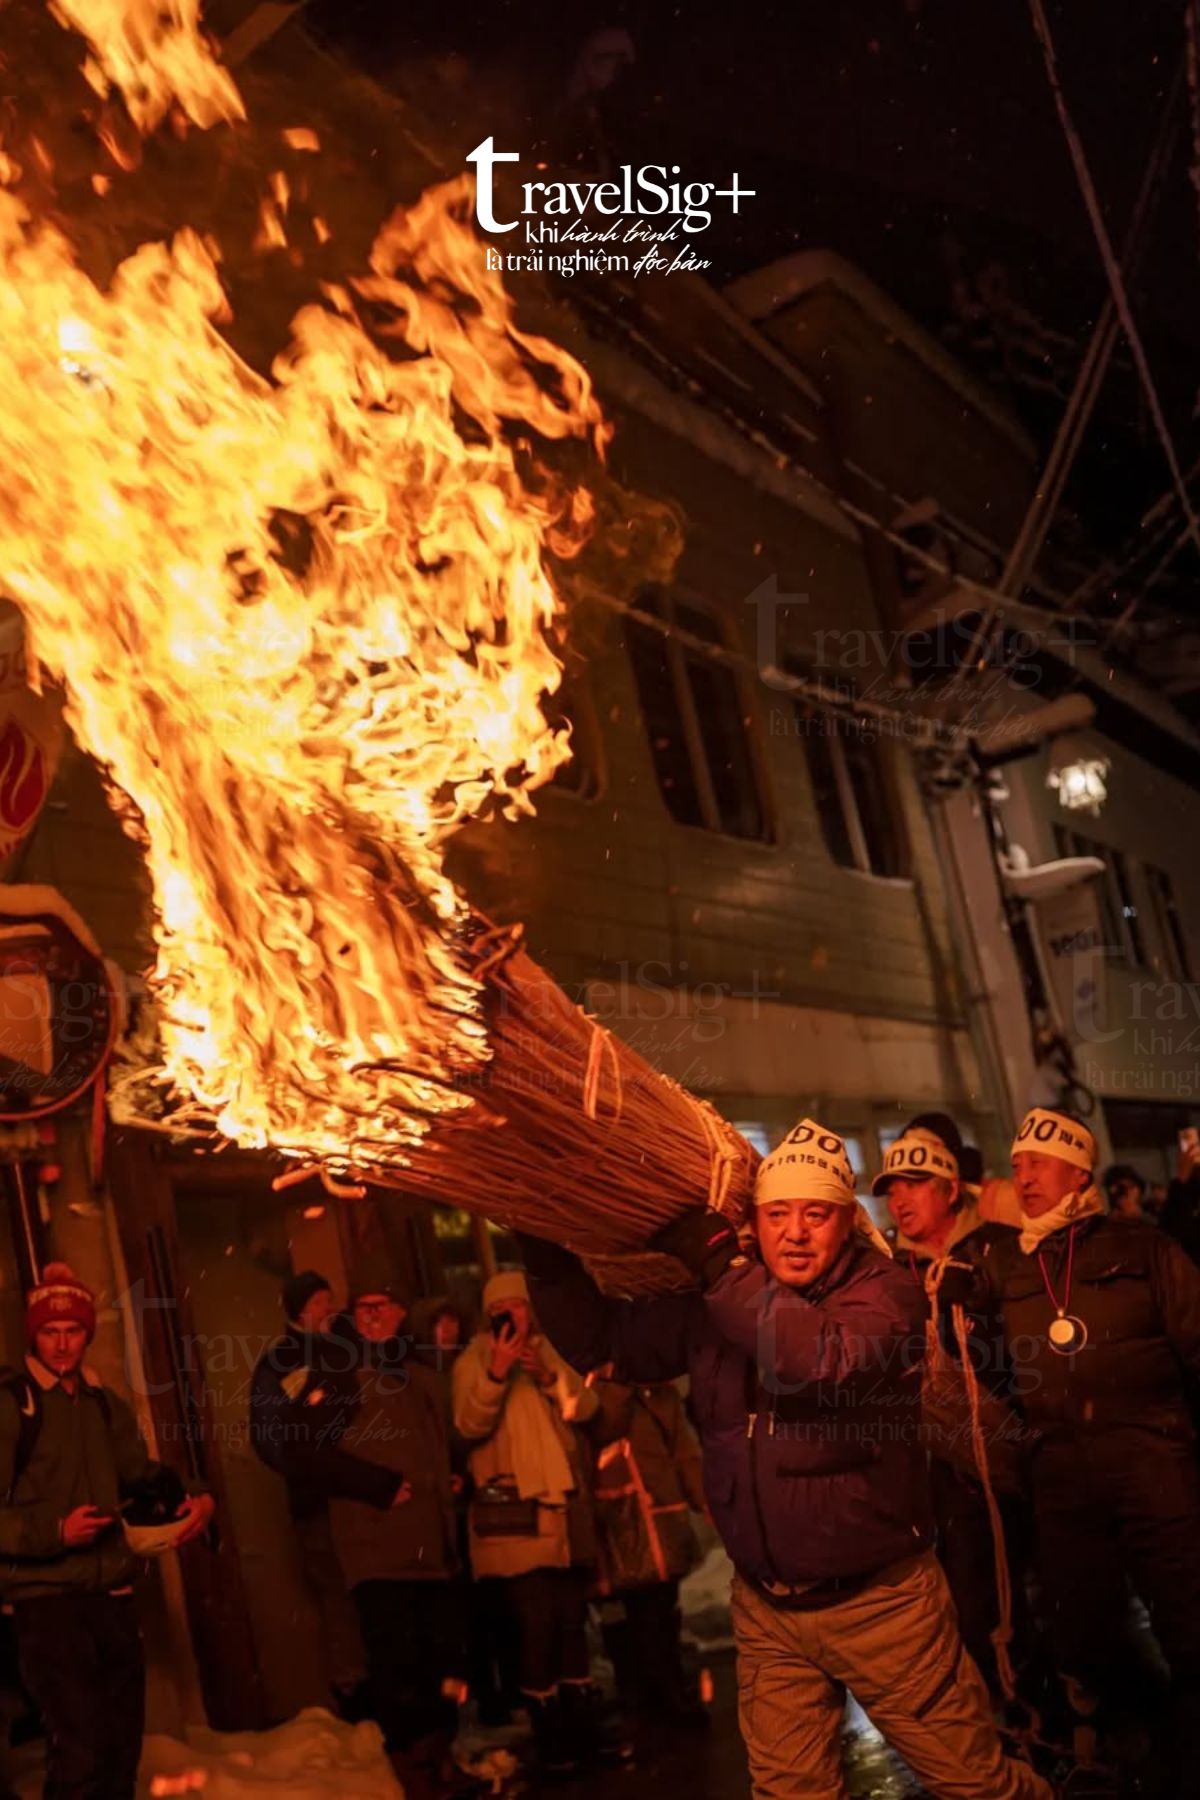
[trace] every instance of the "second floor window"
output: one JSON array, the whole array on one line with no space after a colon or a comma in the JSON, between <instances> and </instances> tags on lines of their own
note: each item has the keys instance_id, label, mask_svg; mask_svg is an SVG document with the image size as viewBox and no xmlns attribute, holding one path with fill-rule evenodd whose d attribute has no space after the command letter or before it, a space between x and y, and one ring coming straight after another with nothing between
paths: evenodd
<instances>
[{"instance_id":1,"label":"second floor window","mask_svg":"<svg viewBox=\"0 0 1200 1800\"><path fill-rule=\"evenodd\" d=\"M1189 949L1171 879L1167 872L1154 866L1146 866L1145 875L1158 930L1164 972L1172 979L1186 982L1192 979Z\"/></svg>"},{"instance_id":2,"label":"second floor window","mask_svg":"<svg viewBox=\"0 0 1200 1800\"><path fill-rule=\"evenodd\" d=\"M661 793L672 816L679 822L741 838L770 842L771 832L753 749L749 718L736 670L676 634L683 633L718 650L726 647L719 620L702 606L656 589L641 592L636 606L663 619L665 632L632 618L626 622L626 639Z\"/></svg>"},{"instance_id":3,"label":"second floor window","mask_svg":"<svg viewBox=\"0 0 1200 1800\"><path fill-rule=\"evenodd\" d=\"M1137 904L1130 865L1123 852L1056 824L1054 831L1059 855L1065 857L1096 857L1105 863L1105 873L1098 881L1098 895L1102 926L1108 955L1123 959L1132 968L1148 967L1142 919Z\"/></svg>"},{"instance_id":4,"label":"second floor window","mask_svg":"<svg viewBox=\"0 0 1200 1800\"><path fill-rule=\"evenodd\" d=\"M828 851L837 865L880 877L903 878L909 874L908 849L896 793L882 745L865 732L860 721L819 711L800 702L795 713L805 749L819 824Z\"/></svg>"}]
</instances>

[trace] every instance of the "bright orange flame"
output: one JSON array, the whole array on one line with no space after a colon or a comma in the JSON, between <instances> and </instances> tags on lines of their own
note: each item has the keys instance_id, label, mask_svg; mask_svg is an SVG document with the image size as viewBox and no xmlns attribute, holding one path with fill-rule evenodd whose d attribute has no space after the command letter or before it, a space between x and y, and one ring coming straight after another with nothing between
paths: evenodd
<instances>
[{"instance_id":1,"label":"bright orange flame","mask_svg":"<svg viewBox=\"0 0 1200 1800\"><path fill-rule=\"evenodd\" d=\"M194 123L204 126L245 116L242 101L232 77L216 61L199 27L200 0L50 0L51 10L61 23L82 33L93 47L82 68L94 90L105 97L113 86L120 90L133 122L144 132L153 130L176 102Z\"/></svg>"},{"instance_id":2,"label":"bright orange flame","mask_svg":"<svg viewBox=\"0 0 1200 1800\"><path fill-rule=\"evenodd\" d=\"M560 676L544 634L558 607L544 558L578 545L590 503L532 463L531 440L576 437L601 445L605 431L586 374L564 351L515 329L510 304L470 225L472 190L464 179L428 193L381 232L368 274L301 311L268 381L242 363L216 328L227 312L213 249L191 233L137 250L103 293L77 268L68 244L0 190L0 450L0 582L22 607L36 656L66 686L72 729L133 803L154 886L165 1070L176 1089L231 1138L344 1168L394 1164L437 1116L469 1104L447 1084L488 1058L476 987L455 958L464 905L441 867L447 835L487 805L515 816L569 752L539 707ZM123 29L100 33L100 62L127 93L120 62L142 8L110 0ZM394 359L364 333L355 309L365 299L398 343ZM177 3L173 16L196 49L194 9ZM197 89L175 84L182 104L197 117ZM111 9L72 0L69 18Z\"/></svg>"}]
</instances>

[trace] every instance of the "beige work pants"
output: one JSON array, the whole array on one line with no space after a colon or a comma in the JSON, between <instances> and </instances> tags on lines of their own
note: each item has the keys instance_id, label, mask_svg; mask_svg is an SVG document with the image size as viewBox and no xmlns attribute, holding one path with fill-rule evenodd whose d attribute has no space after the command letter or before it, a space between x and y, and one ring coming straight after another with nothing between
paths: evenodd
<instances>
[{"instance_id":1,"label":"beige work pants","mask_svg":"<svg viewBox=\"0 0 1200 1800\"><path fill-rule=\"evenodd\" d=\"M891 1566L857 1594L818 1610L790 1612L774 1606L740 1577L734 1583L733 1616L738 1653L739 1719L749 1755L755 1800L846 1800L849 1792L842 1770L841 1725L847 1687L880 1731L937 1800L1051 1800L1052 1788L1027 1766L1005 1757L991 1713L985 1684L961 1644L952 1599L937 1559L929 1552Z\"/></svg>"}]
</instances>

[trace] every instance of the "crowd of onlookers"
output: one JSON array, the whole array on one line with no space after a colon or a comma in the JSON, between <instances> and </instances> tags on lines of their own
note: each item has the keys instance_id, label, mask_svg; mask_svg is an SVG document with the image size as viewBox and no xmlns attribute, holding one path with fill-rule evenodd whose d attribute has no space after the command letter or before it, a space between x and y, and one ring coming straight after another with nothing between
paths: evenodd
<instances>
[{"instance_id":1,"label":"crowd of onlookers","mask_svg":"<svg viewBox=\"0 0 1200 1800\"><path fill-rule=\"evenodd\" d=\"M621 1761L633 1753L628 1728L638 1713L685 1726L707 1718L696 1677L684 1664L678 1589L700 1554L693 1513L704 1513L699 1447L675 1384L621 1384L597 1370L585 1380L566 1364L538 1328L523 1273L508 1270L486 1282L478 1327L448 1298L412 1304L378 1271L354 1280L342 1312L325 1277L309 1271L288 1279L281 1295L289 1329L260 1359L252 1387L251 1436L257 1452L285 1481L303 1572L318 1611L331 1686L344 1714L376 1719L410 1800L463 1791L471 1782L450 1755L462 1702L469 1692L483 1724L500 1726L525 1709L540 1770L563 1778L597 1760ZM613 1666L617 1701L602 1696L592 1674L598 1633Z\"/></svg>"}]
</instances>

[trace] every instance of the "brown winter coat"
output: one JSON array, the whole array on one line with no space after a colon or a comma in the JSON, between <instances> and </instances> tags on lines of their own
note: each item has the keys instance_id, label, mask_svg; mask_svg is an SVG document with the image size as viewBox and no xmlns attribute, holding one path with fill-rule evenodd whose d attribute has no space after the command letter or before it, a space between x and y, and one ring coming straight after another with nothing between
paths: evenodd
<instances>
[{"instance_id":1,"label":"brown winter coat","mask_svg":"<svg viewBox=\"0 0 1200 1800\"><path fill-rule=\"evenodd\" d=\"M1009 1233L986 1245L977 1261L983 1288L982 1305L999 1309L1014 1399L1028 1422L1042 1437L1072 1437L1125 1428L1190 1445L1196 1439L1184 1373L1200 1376L1200 1272L1174 1241L1149 1222L1129 1222L1102 1215L1076 1225L1068 1310L1087 1328L1087 1345L1075 1356L1056 1355L1047 1336L1056 1312L1045 1281L1062 1297L1066 1294L1070 1233L1062 1229L1043 1241L1040 1257L1022 1253L1017 1236Z\"/></svg>"},{"instance_id":2,"label":"brown winter coat","mask_svg":"<svg viewBox=\"0 0 1200 1800\"><path fill-rule=\"evenodd\" d=\"M670 1382L631 1386L606 1379L594 1382L600 1410L592 1427L593 1440L599 1444L594 1482L598 1551L598 1587L605 1594L680 1578L694 1567L700 1553L689 1510L705 1511L699 1443L687 1419L679 1390Z\"/></svg>"},{"instance_id":3,"label":"brown winter coat","mask_svg":"<svg viewBox=\"0 0 1200 1800\"><path fill-rule=\"evenodd\" d=\"M457 1572L451 1472L450 1431L444 1381L410 1357L399 1365L359 1367L352 1376L357 1392L357 1405L340 1441L342 1449L389 1469L411 1486L412 1498L384 1511L359 1499L332 1498L329 1505L331 1531L347 1587L369 1580L445 1579Z\"/></svg>"},{"instance_id":4,"label":"brown winter coat","mask_svg":"<svg viewBox=\"0 0 1200 1800\"><path fill-rule=\"evenodd\" d=\"M566 1567L595 1560L595 1542L587 1451L573 1425L588 1421L598 1409L595 1395L544 1338L538 1340L542 1358L556 1376L554 1388L538 1390L544 1408L545 1430L556 1435L576 1476L575 1490L561 1507L538 1502L536 1536L480 1537L476 1530L476 1507L470 1510L470 1551L474 1577L515 1577L538 1568ZM490 1333L481 1331L463 1351L453 1370L454 1426L469 1446L470 1473L476 1488L514 1474L513 1440L505 1422L506 1401L515 1384L534 1386L531 1378L519 1365L504 1382L495 1382L488 1373L492 1344Z\"/></svg>"}]
</instances>

